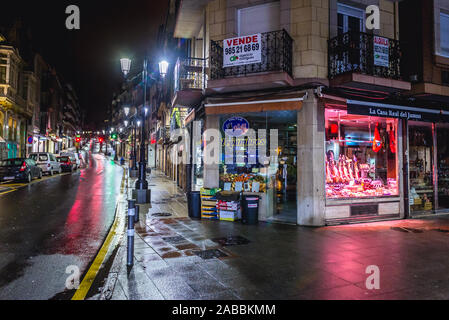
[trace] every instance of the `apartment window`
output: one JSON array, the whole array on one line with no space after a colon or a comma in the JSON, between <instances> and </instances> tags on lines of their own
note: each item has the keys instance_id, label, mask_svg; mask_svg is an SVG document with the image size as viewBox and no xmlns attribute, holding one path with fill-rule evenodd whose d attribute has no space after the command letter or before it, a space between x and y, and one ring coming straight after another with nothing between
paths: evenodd
<instances>
[{"instance_id":1,"label":"apartment window","mask_svg":"<svg viewBox=\"0 0 449 320\"><path fill-rule=\"evenodd\" d=\"M6 66L4 66L0 65L0 83L5 84L6 84L6 72L7 70Z\"/></svg>"},{"instance_id":2,"label":"apartment window","mask_svg":"<svg viewBox=\"0 0 449 320\"><path fill-rule=\"evenodd\" d=\"M449 56L449 14L441 13L440 14L440 52L442 55Z\"/></svg>"},{"instance_id":3,"label":"apartment window","mask_svg":"<svg viewBox=\"0 0 449 320\"><path fill-rule=\"evenodd\" d=\"M365 31L365 27L364 23L365 19L365 12L361 9L350 6L344 4L338 3L338 35L348 32L356 32L356 33Z\"/></svg>"},{"instance_id":4,"label":"apartment window","mask_svg":"<svg viewBox=\"0 0 449 320\"><path fill-rule=\"evenodd\" d=\"M273 2L266 4L240 9L238 11L238 30L239 36L268 32L280 30L280 2Z\"/></svg>"}]
</instances>

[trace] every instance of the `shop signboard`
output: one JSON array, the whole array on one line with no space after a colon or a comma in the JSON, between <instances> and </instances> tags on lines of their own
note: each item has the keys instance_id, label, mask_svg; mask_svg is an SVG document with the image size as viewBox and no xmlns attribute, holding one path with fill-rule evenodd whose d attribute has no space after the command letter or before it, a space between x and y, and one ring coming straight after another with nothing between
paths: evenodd
<instances>
[{"instance_id":1,"label":"shop signboard","mask_svg":"<svg viewBox=\"0 0 449 320\"><path fill-rule=\"evenodd\" d=\"M245 135L249 129L249 123L245 118L239 117L232 117L228 119L223 123L223 130L226 134L226 135L234 137L239 137Z\"/></svg>"},{"instance_id":2,"label":"shop signboard","mask_svg":"<svg viewBox=\"0 0 449 320\"><path fill-rule=\"evenodd\" d=\"M223 68L251 64L262 63L262 57L261 53L262 49L261 38L261 34L256 34L252 35L244 36L233 38L223 40Z\"/></svg>"},{"instance_id":3,"label":"shop signboard","mask_svg":"<svg viewBox=\"0 0 449 320\"><path fill-rule=\"evenodd\" d=\"M348 114L364 115L368 116L390 118L395 118L414 121L437 122L449 122L449 112L447 111L432 109L427 109L404 106L373 103L370 102L347 100L347 110Z\"/></svg>"},{"instance_id":4,"label":"shop signboard","mask_svg":"<svg viewBox=\"0 0 449 320\"><path fill-rule=\"evenodd\" d=\"M390 39L377 36L375 36L374 39L374 65L377 66L385 67L389 67L389 40Z\"/></svg>"}]
</instances>

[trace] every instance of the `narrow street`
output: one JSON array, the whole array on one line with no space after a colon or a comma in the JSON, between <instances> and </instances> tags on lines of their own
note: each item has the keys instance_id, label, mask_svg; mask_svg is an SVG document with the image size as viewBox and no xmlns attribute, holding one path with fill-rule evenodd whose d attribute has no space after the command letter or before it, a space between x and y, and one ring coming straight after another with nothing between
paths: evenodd
<instances>
[{"instance_id":1,"label":"narrow street","mask_svg":"<svg viewBox=\"0 0 449 320\"><path fill-rule=\"evenodd\" d=\"M65 271L68 266L77 266L82 276L98 251L114 219L116 201L122 177L122 168L96 152L89 152L87 166L71 174L64 174L33 181L30 185L24 186L0 196L0 299L50 299L66 290L66 279L71 275Z\"/></svg>"}]
</instances>

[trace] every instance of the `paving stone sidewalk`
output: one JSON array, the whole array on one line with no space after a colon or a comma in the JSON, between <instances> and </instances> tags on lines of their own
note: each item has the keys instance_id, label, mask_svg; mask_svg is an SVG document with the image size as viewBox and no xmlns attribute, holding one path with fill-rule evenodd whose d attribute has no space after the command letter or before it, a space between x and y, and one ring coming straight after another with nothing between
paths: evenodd
<instances>
[{"instance_id":1,"label":"paving stone sidewalk","mask_svg":"<svg viewBox=\"0 0 449 320\"><path fill-rule=\"evenodd\" d=\"M246 226L239 223L211 221L192 221L187 216L187 203L185 197L173 182L157 172L151 175L152 205L144 207L140 214L140 221L136 226L135 265L128 274L126 266L126 236L123 240L111 272L115 273L117 280L112 287L109 298L115 300L149 300L154 299L186 300L282 299L449 299L449 217L436 217L432 219L410 220L321 228L308 228L286 225L261 223L257 226ZM380 268L380 290L368 290L365 283L368 276L365 269L372 264ZM172 215L167 217L159 213Z\"/></svg>"}]
</instances>

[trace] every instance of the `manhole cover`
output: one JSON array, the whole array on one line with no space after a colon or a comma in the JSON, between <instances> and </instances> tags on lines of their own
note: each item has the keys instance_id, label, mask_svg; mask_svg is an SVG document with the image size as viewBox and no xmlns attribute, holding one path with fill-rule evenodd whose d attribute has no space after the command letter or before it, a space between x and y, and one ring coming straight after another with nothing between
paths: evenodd
<instances>
[{"instance_id":1,"label":"manhole cover","mask_svg":"<svg viewBox=\"0 0 449 320\"><path fill-rule=\"evenodd\" d=\"M250 243L251 242L247 239L243 237L239 236L231 236L229 237L225 237L212 239L212 241L221 245L222 246L228 246L245 245Z\"/></svg>"},{"instance_id":2,"label":"manhole cover","mask_svg":"<svg viewBox=\"0 0 449 320\"><path fill-rule=\"evenodd\" d=\"M228 255L222 251L218 249L207 249L209 250L197 251L192 252L204 260L208 260L210 259L227 257Z\"/></svg>"},{"instance_id":3,"label":"manhole cover","mask_svg":"<svg viewBox=\"0 0 449 320\"><path fill-rule=\"evenodd\" d=\"M165 241L171 244L177 244L188 241L183 237L181 236L176 236L174 237L167 237L161 238Z\"/></svg>"},{"instance_id":4,"label":"manhole cover","mask_svg":"<svg viewBox=\"0 0 449 320\"><path fill-rule=\"evenodd\" d=\"M153 213L152 216L155 217L169 217L173 215L169 213L165 213L161 212L159 213Z\"/></svg>"}]
</instances>

